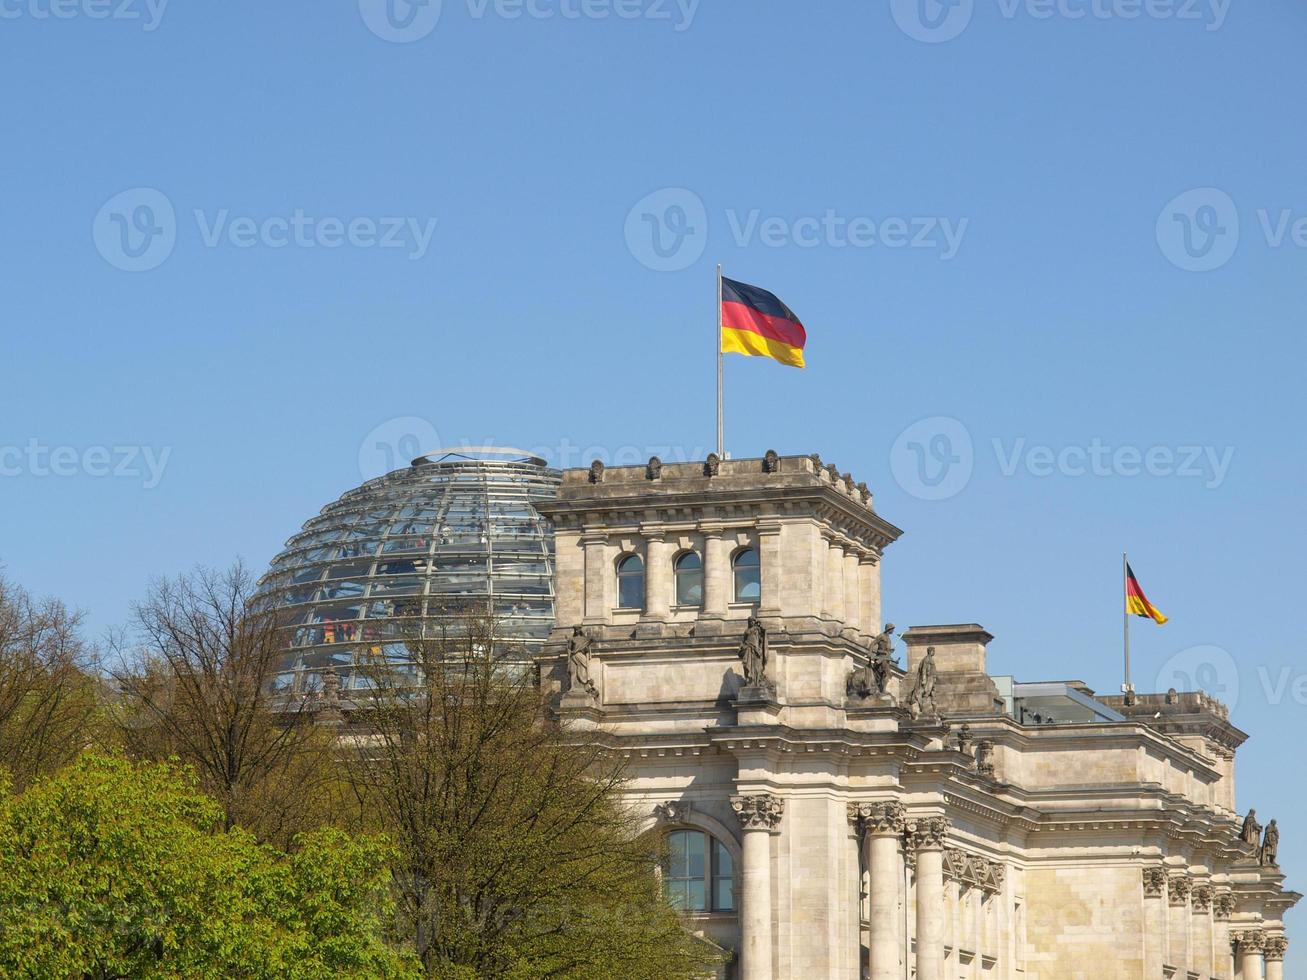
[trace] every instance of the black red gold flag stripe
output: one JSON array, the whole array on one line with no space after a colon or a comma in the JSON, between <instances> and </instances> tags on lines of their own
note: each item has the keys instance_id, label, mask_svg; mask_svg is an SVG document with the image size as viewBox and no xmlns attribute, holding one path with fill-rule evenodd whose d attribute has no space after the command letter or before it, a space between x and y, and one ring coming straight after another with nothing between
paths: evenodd
<instances>
[{"instance_id":1,"label":"black red gold flag stripe","mask_svg":"<svg viewBox=\"0 0 1307 980\"><path fill-rule=\"evenodd\" d=\"M721 313L721 352L770 357L784 364L801 368L805 366L803 351L806 341L806 332L798 318L775 294L760 288L723 277L721 281L722 304Z\"/></svg>"},{"instance_id":2,"label":"black red gold flag stripe","mask_svg":"<svg viewBox=\"0 0 1307 980\"><path fill-rule=\"evenodd\" d=\"M1147 598L1130 567L1127 562L1126 571L1126 611L1130 614L1151 619L1160 625L1167 622L1168 618L1159 611Z\"/></svg>"}]
</instances>

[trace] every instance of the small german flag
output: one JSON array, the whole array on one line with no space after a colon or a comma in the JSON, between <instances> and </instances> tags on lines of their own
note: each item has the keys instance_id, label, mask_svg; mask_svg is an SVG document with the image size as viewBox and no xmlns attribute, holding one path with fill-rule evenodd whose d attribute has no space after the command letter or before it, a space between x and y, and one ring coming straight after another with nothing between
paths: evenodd
<instances>
[{"instance_id":1,"label":"small german flag","mask_svg":"<svg viewBox=\"0 0 1307 980\"><path fill-rule=\"evenodd\" d=\"M1160 625L1167 622L1168 618L1151 604L1140 586L1131 568L1127 562L1126 571L1126 612L1137 616L1151 619Z\"/></svg>"},{"instance_id":2,"label":"small german flag","mask_svg":"<svg viewBox=\"0 0 1307 980\"><path fill-rule=\"evenodd\" d=\"M769 357L789 366L804 368L803 349L806 343L806 332L798 318L779 298L769 291L723 277L721 281L722 306L721 313L721 353L739 353L744 355Z\"/></svg>"}]
</instances>

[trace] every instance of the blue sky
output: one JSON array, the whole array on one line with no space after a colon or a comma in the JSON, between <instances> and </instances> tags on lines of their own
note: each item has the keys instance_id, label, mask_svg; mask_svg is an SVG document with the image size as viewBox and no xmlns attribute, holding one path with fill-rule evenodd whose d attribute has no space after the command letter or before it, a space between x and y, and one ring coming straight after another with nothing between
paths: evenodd
<instances>
[{"instance_id":1,"label":"blue sky","mask_svg":"<svg viewBox=\"0 0 1307 980\"><path fill-rule=\"evenodd\" d=\"M387 12L384 0L206 4L113 0L2 0L1 11L0 287L5 383L0 391L0 559L14 580L82 607L94 632L122 624L152 576L243 558L259 569L306 518L416 440L548 447L555 460L701 456L713 443L713 267L778 292L808 325L807 371L733 357L726 363L728 448L735 454L818 452L872 486L880 513L907 531L885 559L886 614L900 624L978 621L994 633L990 670L1029 678L1078 678L1107 693L1120 685L1120 557L1124 548L1168 626L1135 626L1136 683L1142 690L1196 677L1233 705L1233 720L1255 736L1240 753L1240 802L1285 827L1284 864L1303 875L1306 790L1285 777L1284 747L1300 743L1307 718L1307 670L1293 624L1303 590L1303 311L1307 282L1307 134L1297 116L1307 9L1292 0L962 0L956 6L713 0L459 0Z\"/></svg>"}]
</instances>

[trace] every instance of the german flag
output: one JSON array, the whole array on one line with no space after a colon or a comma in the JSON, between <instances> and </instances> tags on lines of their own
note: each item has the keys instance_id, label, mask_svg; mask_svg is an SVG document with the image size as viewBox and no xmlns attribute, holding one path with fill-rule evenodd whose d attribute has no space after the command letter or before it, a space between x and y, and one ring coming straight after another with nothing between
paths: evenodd
<instances>
[{"instance_id":1,"label":"german flag","mask_svg":"<svg viewBox=\"0 0 1307 980\"><path fill-rule=\"evenodd\" d=\"M1141 617L1151 619L1160 625L1167 622L1169 618L1164 615L1151 604L1140 586L1130 566L1126 565L1126 612Z\"/></svg>"},{"instance_id":2,"label":"german flag","mask_svg":"<svg viewBox=\"0 0 1307 980\"><path fill-rule=\"evenodd\" d=\"M722 309L721 352L769 357L787 365L801 368L805 366L803 352L807 334L797 316L774 294L760 288L722 277Z\"/></svg>"}]
</instances>

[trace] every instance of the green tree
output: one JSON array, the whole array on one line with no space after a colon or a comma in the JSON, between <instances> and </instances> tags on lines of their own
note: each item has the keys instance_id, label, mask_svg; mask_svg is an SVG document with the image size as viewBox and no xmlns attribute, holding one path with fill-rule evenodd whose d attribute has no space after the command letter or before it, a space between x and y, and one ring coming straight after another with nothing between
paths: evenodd
<instances>
[{"instance_id":1,"label":"green tree","mask_svg":"<svg viewBox=\"0 0 1307 980\"><path fill-rule=\"evenodd\" d=\"M13 978L134 978L395 978L413 976L413 966L379 937L391 912L385 880L389 850L381 838L353 838L333 829L303 836L290 856L260 844L242 829L223 830L223 808L197 791L195 778L165 764L139 763L88 753L64 771L36 782L17 795L0 786L0 975Z\"/></svg>"}]
</instances>

